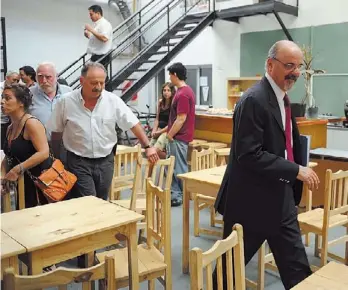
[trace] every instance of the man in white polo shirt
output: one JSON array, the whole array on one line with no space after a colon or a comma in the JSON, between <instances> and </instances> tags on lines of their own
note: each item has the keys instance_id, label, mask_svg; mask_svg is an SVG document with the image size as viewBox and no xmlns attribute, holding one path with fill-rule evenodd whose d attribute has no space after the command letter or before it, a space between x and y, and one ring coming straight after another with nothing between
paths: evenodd
<instances>
[{"instance_id":1,"label":"man in white polo shirt","mask_svg":"<svg viewBox=\"0 0 348 290\"><path fill-rule=\"evenodd\" d=\"M112 41L113 33L111 24L103 16L103 12L102 8L98 5L93 5L88 8L90 17L93 22L93 25L86 24L84 32L85 37L89 39L87 50L87 54L91 54L91 61L94 62L103 57L105 57L100 61L104 66L107 71L107 67L111 60L110 55L106 55L112 48Z\"/></svg>"},{"instance_id":2,"label":"man in white polo shirt","mask_svg":"<svg viewBox=\"0 0 348 290\"><path fill-rule=\"evenodd\" d=\"M113 146L117 143L116 124L123 130L131 130L139 140L145 150L146 155L150 162L155 163L159 158L155 148L149 146L150 143L139 121L127 105L123 102L121 98L112 93L105 91L105 81L106 75L105 68L99 63L89 62L82 68L80 80L82 89L77 89L70 93L66 94L64 98L59 99L51 116L48 126L52 134L52 142L53 150L58 152L62 137L63 143L68 152L67 157L67 169L77 176L77 181L71 193L71 197L80 197L89 195L93 195L107 200L109 188L111 184L114 168L114 155L112 152Z\"/></svg>"}]
</instances>

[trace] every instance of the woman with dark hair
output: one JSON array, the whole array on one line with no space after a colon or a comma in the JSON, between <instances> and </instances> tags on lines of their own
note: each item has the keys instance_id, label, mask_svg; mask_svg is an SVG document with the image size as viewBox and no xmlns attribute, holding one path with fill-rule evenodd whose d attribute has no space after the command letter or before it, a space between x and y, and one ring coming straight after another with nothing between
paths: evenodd
<instances>
[{"instance_id":1,"label":"woman with dark hair","mask_svg":"<svg viewBox=\"0 0 348 290\"><path fill-rule=\"evenodd\" d=\"M28 88L34 86L36 82L36 72L34 68L30 66L24 66L19 69L21 79L25 84Z\"/></svg>"},{"instance_id":2,"label":"woman with dark hair","mask_svg":"<svg viewBox=\"0 0 348 290\"><path fill-rule=\"evenodd\" d=\"M161 99L159 99L157 113L156 118L154 122L154 126L151 135L152 137L150 145L156 147L159 157L162 159L166 158L166 152L165 152L168 141L166 136L167 132L169 116L171 104L176 91L174 86L171 82L166 82L162 87Z\"/></svg>"},{"instance_id":3,"label":"woman with dark hair","mask_svg":"<svg viewBox=\"0 0 348 290\"><path fill-rule=\"evenodd\" d=\"M52 164L52 160L49 156L49 147L44 126L39 120L27 113L27 111L32 102L32 96L29 89L25 86L20 84L14 84L9 86L5 86L2 96L1 104L3 113L9 116L11 120L11 124L7 130L6 139L4 143L4 152L6 156L1 164L2 176L2 184L9 181L16 182L20 175L24 174L25 194L25 207L33 207L47 202L43 194L35 185L33 181L28 174L37 177L45 170L50 168ZM6 173L7 168L10 170Z\"/></svg>"}]
</instances>

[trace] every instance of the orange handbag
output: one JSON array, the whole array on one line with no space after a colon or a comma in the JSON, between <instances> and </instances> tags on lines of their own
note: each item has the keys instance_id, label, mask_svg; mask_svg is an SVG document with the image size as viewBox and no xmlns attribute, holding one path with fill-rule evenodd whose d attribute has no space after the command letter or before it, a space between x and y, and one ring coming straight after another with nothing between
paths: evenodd
<instances>
[{"instance_id":1,"label":"orange handbag","mask_svg":"<svg viewBox=\"0 0 348 290\"><path fill-rule=\"evenodd\" d=\"M58 159L53 159L53 165L48 169L43 171L39 177L32 176L29 171L27 171L29 176L33 180L35 184L43 193L49 202L55 202L63 200L67 194L72 188L77 181L77 177L72 173L65 169L63 163Z\"/></svg>"}]
</instances>

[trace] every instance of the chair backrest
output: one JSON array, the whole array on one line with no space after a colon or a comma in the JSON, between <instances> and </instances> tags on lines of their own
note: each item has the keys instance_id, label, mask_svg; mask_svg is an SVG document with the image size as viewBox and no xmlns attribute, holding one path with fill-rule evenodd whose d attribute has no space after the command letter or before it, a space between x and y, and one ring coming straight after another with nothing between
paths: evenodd
<instances>
[{"instance_id":1,"label":"chair backrest","mask_svg":"<svg viewBox=\"0 0 348 290\"><path fill-rule=\"evenodd\" d=\"M228 158L230 154L230 148L222 148L218 149L214 149L214 161L216 166L220 166L225 165L227 164Z\"/></svg>"},{"instance_id":2,"label":"chair backrest","mask_svg":"<svg viewBox=\"0 0 348 290\"><path fill-rule=\"evenodd\" d=\"M348 171L343 171L341 170L334 173L329 168L326 172L325 189L324 215L324 226L328 226L330 217L340 214L348 214Z\"/></svg>"},{"instance_id":3,"label":"chair backrest","mask_svg":"<svg viewBox=\"0 0 348 290\"><path fill-rule=\"evenodd\" d=\"M83 283L83 290L91 289L91 281L105 279L106 284L107 286L103 289L112 290L116 289L115 268L115 262L114 257L107 255L104 262L92 267L84 269L75 269L60 267L50 272L38 275L30 276L22 276L15 274L14 269L12 268L6 269L4 275L4 289L9 290L30 290L47 288L70 284L71 283ZM64 287L60 287L59 289L64 289Z\"/></svg>"},{"instance_id":4,"label":"chair backrest","mask_svg":"<svg viewBox=\"0 0 348 290\"><path fill-rule=\"evenodd\" d=\"M176 157L172 156L170 158L158 160L152 169L151 179L154 184L162 189L169 189L171 186L172 181L175 162L175 158Z\"/></svg>"},{"instance_id":5,"label":"chair backrest","mask_svg":"<svg viewBox=\"0 0 348 290\"><path fill-rule=\"evenodd\" d=\"M115 158L114 156L115 160L114 177L119 179L124 179L128 180L134 178L136 166L136 162L139 156L141 156L141 147L139 144L133 147L125 148L119 151L116 151ZM123 166L123 170L122 172L122 168Z\"/></svg>"},{"instance_id":6,"label":"chair backrest","mask_svg":"<svg viewBox=\"0 0 348 290\"><path fill-rule=\"evenodd\" d=\"M159 250L164 252L164 261L171 272L171 202L170 189L166 189L164 190L157 186L155 186L150 177L147 180L147 196L146 200L147 216L147 244L149 247L154 246L158 248Z\"/></svg>"},{"instance_id":7,"label":"chair backrest","mask_svg":"<svg viewBox=\"0 0 348 290\"><path fill-rule=\"evenodd\" d=\"M202 151L198 151L194 149L192 152L191 165L191 171L196 171L200 170L207 169L214 167L213 152L211 148L207 149L203 149Z\"/></svg>"},{"instance_id":8,"label":"chair backrest","mask_svg":"<svg viewBox=\"0 0 348 290\"><path fill-rule=\"evenodd\" d=\"M227 289L246 290L245 279L244 248L243 241L243 230L241 225L237 224L233 228L232 232L226 239L218 241L214 244L212 248L205 252L198 248L195 248L190 251L190 266L191 286L191 290L200 290L204 288L203 275L203 269L206 269L206 279L207 281L205 290L213 290L213 281L212 277L214 260L216 261L217 273L217 282L218 290L223 290L223 284L227 285ZM226 264L225 266L226 272L226 281L223 281L223 260ZM227 259L222 259L224 254Z\"/></svg>"}]
</instances>

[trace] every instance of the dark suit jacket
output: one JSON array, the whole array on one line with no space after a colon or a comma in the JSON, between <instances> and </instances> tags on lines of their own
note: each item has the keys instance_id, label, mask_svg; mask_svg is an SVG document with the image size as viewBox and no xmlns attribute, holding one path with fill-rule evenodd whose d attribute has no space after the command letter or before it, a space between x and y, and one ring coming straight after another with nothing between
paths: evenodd
<instances>
[{"instance_id":1,"label":"dark suit jacket","mask_svg":"<svg viewBox=\"0 0 348 290\"><path fill-rule=\"evenodd\" d=\"M261 81L245 92L235 109L233 119L233 132L229 162L217 198L215 205L216 210L223 215L225 222L239 223L246 227L263 232L273 231L280 226L285 192L293 192L296 205L300 202L302 193L302 183L296 179L299 168L298 164L302 164L300 138L296 120L292 118L294 163L285 159L286 140L282 122L281 114L276 96L268 80L264 77Z\"/></svg>"}]
</instances>

